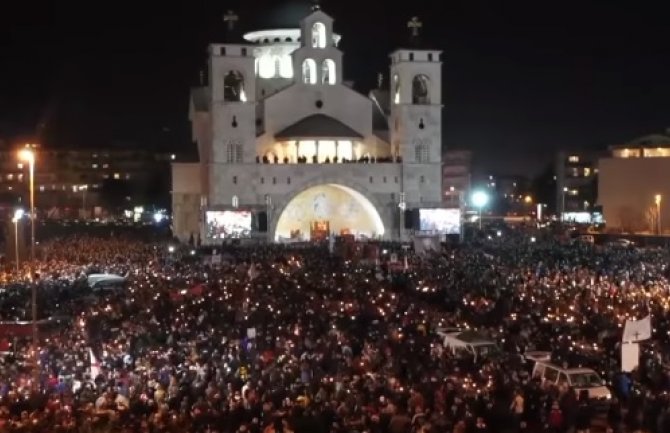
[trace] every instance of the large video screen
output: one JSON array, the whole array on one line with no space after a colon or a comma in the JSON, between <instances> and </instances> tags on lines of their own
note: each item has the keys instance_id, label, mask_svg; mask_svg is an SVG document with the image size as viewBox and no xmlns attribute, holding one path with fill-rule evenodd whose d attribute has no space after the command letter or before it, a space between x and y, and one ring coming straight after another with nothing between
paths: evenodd
<instances>
[{"instance_id":1,"label":"large video screen","mask_svg":"<svg viewBox=\"0 0 670 433\"><path fill-rule=\"evenodd\" d=\"M419 227L420 231L425 231L442 234L459 234L461 226L460 219L460 209L431 208L433 209L419 209L419 218L420 222Z\"/></svg>"},{"instance_id":2,"label":"large video screen","mask_svg":"<svg viewBox=\"0 0 670 433\"><path fill-rule=\"evenodd\" d=\"M249 211L232 211L226 210L224 211L207 211L205 216L206 218L206 225L207 237L211 239L224 239L250 237L252 228L252 213Z\"/></svg>"},{"instance_id":3,"label":"large video screen","mask_svg":"<svg viewBox=\"0 0 670 433\"><path fill-rule=\"evenodd\" d=\"M587 212L564 212L563 215L564 221L576 223L581 224L587 224L591 223L592 217L591 213Z\"/></svg>"}]
</instances>

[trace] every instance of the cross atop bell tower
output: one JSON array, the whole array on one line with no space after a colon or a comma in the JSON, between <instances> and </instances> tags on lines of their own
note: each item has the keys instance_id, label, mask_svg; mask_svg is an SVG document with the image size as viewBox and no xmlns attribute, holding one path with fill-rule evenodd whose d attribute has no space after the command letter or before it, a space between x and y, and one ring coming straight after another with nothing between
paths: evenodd
<instances>
[{"instance_id":1,"label":"cross atop bell tower","mask_svg":"<svg viewBox=\"0 0 670 433\"><path fill-rule=\"evenodd\" d=\"M235 26L239 20L239 16L232 10L228 10L224 16L223 15L223 20L227 25L227 30L230 32L234 31Z\"/></svg>"},{"instance_id":2,"label":"cross atop bell tower","mask_svg":"<svg viewBox=\"0 0 670 433\"><path fill-rule=\"evenodd\" d=\"M411 33L411 38L415 38L419 37L419 33L423 26L423 24L416 15L408 21L407 26Z\"/></svg>"}]
</instances>

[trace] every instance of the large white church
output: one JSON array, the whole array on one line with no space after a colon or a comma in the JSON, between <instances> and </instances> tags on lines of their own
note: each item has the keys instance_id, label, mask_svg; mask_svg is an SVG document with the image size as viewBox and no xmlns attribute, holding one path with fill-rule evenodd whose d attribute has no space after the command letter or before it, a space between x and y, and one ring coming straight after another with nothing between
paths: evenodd
<instances>
[{"instance_id":1,"label":"large white church","mask_svg":"<svg viewBox=\"0 0 670 433\"><path fill-rule=\"evenodd\" d=\"M173 231L181 240L199 235L204 243L220 242L225 238L243 237L280 241L309 240L333 234L349 234L361 238L406 239L414 229L406 220L411 209L441 207L441 51L435 50L401 48L391 53L389 89L375 89L367 96L356 92L343 78L343 54L338 48L341 36L333 32L333 19L317 7L300 22L300 28L263 30L246 33L242 43L210 44L208 83L192 90L189 111L193 139L198 145L199 162L173 164ZM415 17L407 26L416 34L421 24Z\"/></svg>"}]
</instances>

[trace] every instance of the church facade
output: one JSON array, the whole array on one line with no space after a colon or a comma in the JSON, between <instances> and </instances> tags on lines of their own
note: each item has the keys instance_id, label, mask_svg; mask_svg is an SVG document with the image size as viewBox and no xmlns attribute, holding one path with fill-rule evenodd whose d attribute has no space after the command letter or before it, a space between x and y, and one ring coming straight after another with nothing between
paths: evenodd
<instances>
[{"instance_id":1,"label":"church facade","mask_svg":"<svg viewBox=\"0 0 670 433\"><path fill-rule=\"evenodd\" d=\"M441 163L441 51L421 49L398 49L391 54L388 89L377 88L366 95L356 92L343 78L343 53L337 48L341 37L333 32L333 19L316 7L301 23L298 29L262 30L245 34L243 43L213 44L209 46L208 84L192 89L189 112L193 139L198 145L199 162L173 164L173 233L182 240L199 235L203 243L218 242L228 237L252 237L276 241L309 240L325 234L350 234L362 238L407 239L412 229L405 219L411 209L442 206Z\"/></svg>"}]
</instances>

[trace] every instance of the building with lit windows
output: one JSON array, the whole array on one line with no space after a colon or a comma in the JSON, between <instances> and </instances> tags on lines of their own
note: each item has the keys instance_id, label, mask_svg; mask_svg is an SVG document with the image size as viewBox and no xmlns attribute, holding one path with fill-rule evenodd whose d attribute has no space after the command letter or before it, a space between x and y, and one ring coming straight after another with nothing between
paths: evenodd
<instances>
[{"instance_id":1,"label":"building with lit windows","mask_svg":"<svg viewBox=\"0 0 670 433\"><path fill-rule=\"evenodd\" d=\"M40 217L69 218L93 217L94 210L103 211L106 203L104 195L107 191L105 184L128 184L129 194L133 195L143 187L158 181L161 185L152 186L153 190L169 190L169 167L171 162L176 159L177 155L158 153L141 149L128 149L114 148L90 150L47 149L35 146L35 175L34 180L36 208ZM28 164L17 159L18 148L7 146L0 149L0 206L8 212L17 206L27 206L29 193L29 177Z\"/></svg>"},{"instance_id":2,"label":"building with lit windows","mask_svg":"<svg viewBox=\"0 0 670 433\"><path fill-rule=\"evenodd\" d=\"M602 205L604 215L608 229L630 232L638 232L659 233L659 228L665 233L670 232L670 130L663 134L655 134L642 137L622 145L611 146L609 157L601 158L599 164L598 202Z\"/></svg>"},{"instance_id":3,"label":"building with lit windows","mask_svg":"<svg viewBox=\"0 0 670 433\"><path fill-rule=\"evenodd\" d=\"M254 237L275 241L308 240L331 234L350 234L358 237L396 239L405 235L405 209L442 206L441 139L441 70L440 51L415 48L399 48L390 55L390 81L388 89L379 88L366 95L355 92L343 78L343 55L338 46L341 36L333 32L333 19L316 6L301 22L299 28L263 30L247 33L240 43L211 44L209 48L208 83L192 90L189 111L193 140L197 143L199 162L173 164L173 233L183 239L200 234L203 242L216 242L229 237ZM417 35L420 22L415 18L407 24L413 34Z\"/></svg>"},{"instance_id":4,"label":"building with lit windows","mask_svg":"<svg viewBox=\"0 0 670 433\"><path fill-rule=\"evenodd\" d=\"M556 191L556 205L557 215L563 215L565 220L575 220L586 221L586 216L594 212L598 195L598 175L599 171L598 162L600 157L604 156L607 152L597 151L562 151L557 153L555 161Z\"/></svg>"}]
</instances>

